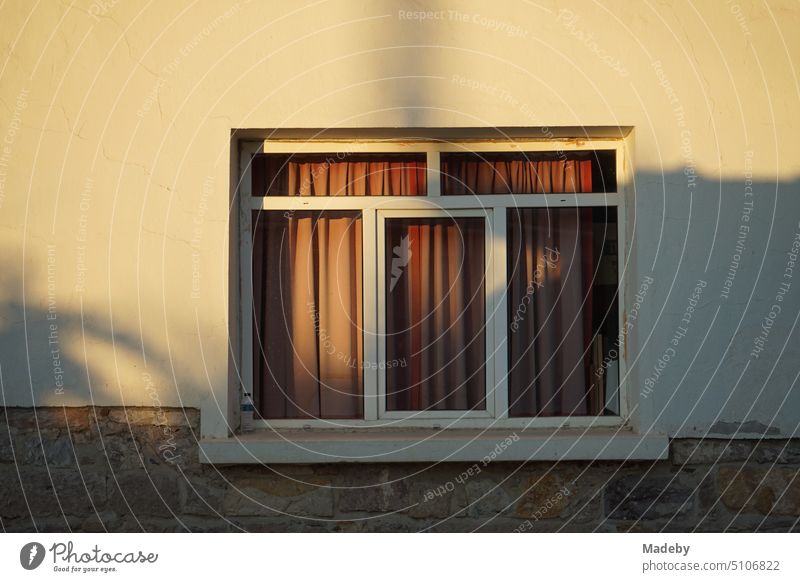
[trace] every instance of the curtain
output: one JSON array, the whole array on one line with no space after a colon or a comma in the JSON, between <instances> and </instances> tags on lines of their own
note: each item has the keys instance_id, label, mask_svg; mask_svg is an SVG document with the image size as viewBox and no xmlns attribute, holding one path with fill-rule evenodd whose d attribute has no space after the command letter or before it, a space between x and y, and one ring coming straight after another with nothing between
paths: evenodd
<instances>
[{"instance_id":1,"label":"curtain","mask_svg":"<svg viewBox=\"0 0 800 582\"><path fill-rule=\"evenodd\" d=\"M589 398L592 331L592 208L513 209L509 211L509 374L509 416L565 416L590 414Z\"/></svg>"},{"instance_id":2,"label":"curtain","mask_svg":"<svg viewBox=\"0 0 800 582\"><path fill-rule=\"evenodd\" d=\"M334 155L294 158L284 155L268 155L256 156L253 163L253 195L326 196L408 196L427 195L427 181L426 162L424 156L414 155L407 156L399 155L373 154L375 155L348 155L343 160Z\"/></svg>"},{"instance_id":3,"label":"curtain","mask_svg":"<svg viewBox=\"0 0 800 582\"><path fill-rule=\"evenodd\" d=\"M386 234L386 308L387 312L386 353L387 410L458 410L485 409L485 306L484 297L485 257L484 218L404 219L387 219Z\"/></svg>"},{"instance_id":4,"label":"curtain","mask_svg":"<svg viewBox=\"0 0 800 582\"><path fill-rule=\"evenodd\" d=\"M593 220L591 208L517 208L508 211L509 329L509 416L561 416L599 414L598 400L591 394L593 274ZM587 162L552 161L535 163L537 176L551 176L546 192L576 192L591 191L591 171L583 167ZM518 193L516 179L525 172L510 175L512 187ZM553 181L554 176L564 177Z\"/></svg>"},{"instance_id":5,"label":"curtain","mask_svg":"<svg viewBox=\"0 0 800 582\"><path fill-rule=\"evenodd\" d=\"M532 159L519 159L519 155L510 156L506 154L498 155L487 154L482 158L475 155L456 154L442 156L443 195L521 194L528 193L592 192L592 160L575 159L540 160Z\"/></svg>"},{"instance_id":6,"label":"curtain","mask_svg":"<svg viewBox=\"0 0 800 582\"><path fill-rule=\"evenodd\" d=\"M362 331L362 233L360 212L262 212L256 211L253 216L254 350L254 397L264 418L363 418Z\"/></svg>"}]
</instances>

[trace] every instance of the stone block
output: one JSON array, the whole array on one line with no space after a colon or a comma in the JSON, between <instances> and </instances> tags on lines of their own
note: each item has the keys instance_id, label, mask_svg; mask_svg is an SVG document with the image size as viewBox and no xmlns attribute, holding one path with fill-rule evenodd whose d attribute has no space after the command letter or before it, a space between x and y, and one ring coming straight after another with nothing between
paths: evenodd
<instances>
[{"instance_id":1,"label":"stone block","mask_svg":"<svg viewBox=\"0 0 800 582\"><path fill-rule=\"evenodd\" d=\"M0 463L14 463L16 454L13 444L14 439L19 430L6 424L0 422Z\"/></svg>"},{"instance_id":2,"label":"stone block","mask_svg":"<svg viewBox=\"0 0 800 582\"><path fill-rule=\"evenodd\" d=\"M310 476L303 480L272 474L257 474L233 479L227 485L223 499L223 511L226 516L272 516L276 515L333 517L333 491L328 480L318 477Z\"/></svg>"},{"instance_id":3,"label":"stone block","mask_svg":"<svg viewBox=\"0 0 800 582\"><path fill-rule=\"evenodd\" d=\"M81 522L79 529L80 531L90 533L96 533L111 532L115 531L113 526L117 517L113 512L105 511L99 511L89 516Z\"/></svg>"},{"instance_id":4,"label":"stone block","mask_svg":"<svg viewBox=\"0 0 800 582\"><path fill-rule=\"evenodd\" d=\"M136 470L127 470L113 473L108 482L110 509L118 514L143 518L148 516L169 517L180 514L181 508L177 473L158 469L149 471L142 468Z\"/></svg>"},{"instance_id":5,"label":"stone block","mask_svg":"<svg viewBox=\"0 0 800 582\"><path fill-rule=\"evenodd\" d=\"M74 446L67 433L63 431L43 430L37 433L28 432L18 435L15 441L15 453L18 464L28 466L49 466L63 467L76 466L76 459Z\"/></svg>"},{"instance_id":6,"label":"stone block","mask_svg":"<svg viewBox=\"0 0 800 582\"><path fill-rule=\"evenodd\" d=\"M765 439L757 443L754 448L754 453L752 460L758 463L781 464L795 464L800 465L800 439L784 440L769 440Z\"/></svg>"},{"instance_id":7,"label":"stone block","mask_svg":"<svg viewBox=\"0 0 800 582\"><path fill-rule=\"evenodd\" d=\"M366 520L363 519L359 520L344 520L335 522L334 531L345 533L365 533L369 531Z\"/></svg>"},{"instance_id":8,"label":"stone block","mask_svg":"<svg viewBox=\"0 0 800 582\"><path fill-rule=\"evenodd\" d=\"M560 513L560 517L565 520L565 531L582 530L595 526L603 522L603 489L618 472L620 465L611 463L594 463L588 466L580 467L574 467L575 470L564 475L570 479L565 485L567 492L566 505Z\"/></svg>"},{"instance_id":9,"label":"stone block","mask_svg":"<svg viewBox=\"0 0 800 582\"><path fill-rule=\"evenodd\" d=\"M435 518L440 519L448 517L452 515L451 507L453 504L452 498L455 492L445 492L440 495L435 495L431 492L436 485L426 481L414 483L410 486L410 496L409 500L411 504L408 508L407 512L409 516L417 518ZM461 492L464 493L462 488Z\"/></svg>"},{"instance_id":10,"label":"stone block","mask_svg":"<svg viewBox=\"0 0 800 582\"><path fill-rule=\"evenodd\" d=\"M337 487L337 509L344 513L352 512L361 513L377 512L382 513L405 510L421 499L412 499L409 490L409 485L402 474L391 471L387 468L368 467L354 475L349 484ZM419 493L424 496L424 490Z\"/></svg>"},{"instance_id":11,"label":"stone block","mask_svg":"<svg viewBox=\"0 0 800 582\"><path fill-rule=\"evenodd\" d=\"M49 470L24 467L20 468L18 476L16 467L8 467L0 470L3 486L0 490L0 517L9 518L32 516L41 517L71 515L84 516L94 512L96 507L103 507L107 501L105 481L105 474L96 472L81 472L75 469L54 468Z\"/></svg>"},{"instance_id":12,"label":"stone block","mask_svg":"<svg viewBox=\"0 0 800 582\"><path fill-rule=\"evenodd\" d=\"M143 469L144 465L142 457L141 446L132 435L118 434L110 434L76 446L76 452L80 466L97 465L106 465L114 472Z\"/></svg>"},{"instance_id":13,"label":"stone block","mask_svg":"<svg viewBox=\"0 0 800 582\"><path fill-rule=\"evenodd\" d=\"M719 494L726 507L737 512L776 516L800 516L800 469L776 466L771 468L752 466L720 468L718 482Z\"/></svg>"},{"instance_id":14,"label":"stone block","mask_svg":"<svg viewBox=\"0 0 800 582\"><path fill-rule=\"evenodd\" d=\"M196 475L185 476L179 480L181 491L183 514L205 516L221 516L227 483L222 477L208 477Z\"/></svg>"},{"instance_id":15,"label":"stone block","mask_svg":"<svg viewBox=\"0 0 800 582\"><path fill-rule=\"evenodd\" d=\"M155 426L186 427L194 427L196 415L189 409L134 407L116 407L108 410L106 418L107 423L112 423L127 426L132 428L142 426L148 427Z\"/></svg>"},{"instance_id":16,"label":"stone block","mask_svg":"<svg viewBox=\"0 0 800 582\"><path fill-rule=\"evenodd\" d=\"M0 517L4 522L18 518L23 518L31 515L32 513L25 496L25 491L35 485L31 482L29 486L24 482L28 472L13 465L8 465L0 467L0 483L2 483L2 487L0 487ZM42 482L36 482L37 486Z\"/></svg>"},{"instance_id":17,"label":"stone block","mask_svg":"<svg viewBox=\"0 0 800 582\"><path fill-rule=\"evenodd\" d=\"M605 515L610 519L619 520L650 520L685 516L694 510L695 485L677 474L653 475L629 474L614 479L605 487L604 494Z\"/></svg>"},{"instance_id":18,"label":"stone block","mask_svg":"<svg viewBox=\"0 0 800 582\"><path fill-rule=\"evenodd\" d=\"M513 499L509 494L506 488L499 482L486 476L479 476L468 481L465 488L467 495L468 506L466 516L471 517L490 517L507 513L513 505Z\"/></svg>"},{"instance_id":19,"label":"stone block","mask_svg":"<svg viewBox=\"0 0 800 582\"><path fill-rule=\"evenodd\" d=\"M718 480L719 494L723 503L727 508L745 513L755 513L766 514L770 513L775 500L775 495L767 481L767 469L744 466L736 467L723 467L719 469Z\"/></svg>"},{"instance_id":20,"label":"stone block","mask_svg":"<svg viewBox=\"0 0 800 582\"><path fill-rule=\"evenodd\" d=\"M566 508L562 510L560 515L562 519L565 519L569 528L578 527L579 531L586 531L590 524L595 524L600 523L603 519L603 505L602 484L596 489L589 492L585 491L580 494L574 493L568 497Z\"/></svg>"},{"instance_id":21,"label":"stone block","mask_svg":"<svg viewBox=\"0 0 800 582\"><path fill-rule=\"evenodd\" d=\"M773 486L776 496L776 502L771 511L771 515L800 517L800 470L781 467L776 473L776 482Z\"/></svg>"},{"instance_id":22,"label":"stone block","mask_svg":"<svg viewBox=\"0 0 800 582\"><path fill-rule=\"evenodd\" d=\"M569 502L570 489L568 485L571 475L566 475L556 468L549 471L529 477L525 483L520 498L515 507L514 514L517 518L541 520L558 518Z\"/></svg>"},{"instance_id":23,"label":"stone block","mask_svg":"<svg viewBox=\"0 0 800 582\"><path fill-rule=\"evenodd\" d=\"M710 464L747 461L753 451L753 445L751 441L733 440L703 439L680 439L671 441L670 448L670 456L674 465L687 465Z\"/></svg>"},{"instance_id":24,"label":"stone block","mask_svg":"<svg viewBox=\"0 0 800 582\"><path fill-rule=\"evenodd\" d=\"M41 430L67 430L71 433L78 433L89 430L91 416L93 412L93 407L55 407L21 408L5 408L6 423L24 432L37 432Z\"/></svg>"}]
</instances>

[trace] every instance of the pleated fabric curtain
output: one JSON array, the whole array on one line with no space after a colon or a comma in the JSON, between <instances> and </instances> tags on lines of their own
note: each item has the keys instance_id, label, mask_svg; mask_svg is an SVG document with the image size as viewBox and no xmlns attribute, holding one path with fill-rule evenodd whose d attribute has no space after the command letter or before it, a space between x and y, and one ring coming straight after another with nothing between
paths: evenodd
<instances>
[{"instance_id":1,"label":"pleated fabric curtain","mask_svg":"<svg viewBox=\"0 0 800 582\"><path fill-rule=\"evenodd\" d=\"M568 192L580 193L592 191L592 162L588 159L561 159L553 160L517 159L520 157L497 156L493 157L488 154L483 158L474 155L466 156L442 156L443 195L554 193Z\"/></svg>"},{"instance_id":2,"label":"pleated fabric curtain","mask_svg":"<svg viewBox=\"0 0 800 582\"><path fill-rule=\"evenodd\" d=\"M254 393L261 415L267 418L319 418L342 419L363 417L362 250L362 233L360 212L254 212L253 270L254 312Z\"/></svg>"},{"instance_id":3,"label":"pleated fabric curtain","mask_svg":"<svg viewBox=\"0 0 800 582\"><path fill-rule=\"evenodd\" d=\"M290 163L288 170L288 189L290 195L305 196L405 196L425 195L427 183L425 165L414 162L383 162L302 163Z\"/></svg>"},{"instance_id":4,"label":"pleated fabric curtain","mask_svg":"<svg viewBox=\"0 0 800 582\"><path fill-rule=\"evenodd\" d=\"M484 298L485 250L484 217L457 218L416 218L388 219L386 229L386 284L387 409L412 411L435 410L485 410L485 302ZM396 364L389 368L388 361Z\"/></svg>"},{"instance_id":5,"label":"pleated fabric curtain","mask_svg":"<svg viewBox=\"0 0 800 582\"><path fill-rule=\"evenodd\" d=\"M509 332L509 416L565 416L590 414L589 394L591 383L589 372L592 336L592 210L588 208L513 209L509 213Z\"/></svg>"},{"instance_id":6,"label":"pleated fabric curtain","mask_svg":"<svg viewBox=\"0 0 800 582\"><path fill-rule=\"evenodd\" d=\"M273 155L257 156L253 163L253 192L255 196L272 195L295 196L424 196L427 192L427 166L424 156L414 155L407 156L379 154L344 156L342 160L335 155L294 157Z\"/></svg>"}]
</instances>

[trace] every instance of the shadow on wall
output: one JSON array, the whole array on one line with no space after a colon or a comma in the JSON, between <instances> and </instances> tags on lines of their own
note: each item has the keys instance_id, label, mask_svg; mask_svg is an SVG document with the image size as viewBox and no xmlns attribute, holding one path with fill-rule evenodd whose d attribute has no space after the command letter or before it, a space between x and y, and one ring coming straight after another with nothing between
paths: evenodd
<instances>
[{"instance_id":1,"label":"shadow on wall","mask_svg":"<svg viewBox=\"0 0 800 582\"><path fill-rule=\"evenodd\" d=\"M175 341L169 353L152 329L148 329L147 318L135 303L136 295L126 294L124 303L113 301L110 311L104 299L103 305L94 305L90 299L70 297L67 303L61 287L73 289L73 281L63 284L56 269L47 267L43 278L32 284L28 274L25 281L26 299L22 300L23 277L8 260L2 284L3 299L0 308L0 370L2 379L0 403L5 406L59 406L118 405L155 407L180 405L185 399L187 407L200 406L195 396L197 385L208 385L199 350L188 359L185 355L185 344ZM27 255L44 256L48 262L54 254L54 247L39 244L38 249L28 244ZM135 321L136 312L142 320L142 331L125 323ZM192 313L171 313L181 322L196 315ZM113 327L109 317L109 312L113 312Z\"/></svg>"},{"instance_id":2,"label":"shadow on wall","mask_svg":"<svg viewBox=\"0 0 800 582\"><path fill-rule=\"evenodd\" d=\"M777 182L711 181L681 173L656 175L637 174L633 266L627 277L629 317L643 278L650 275L654 281L643 300L634 336L632 359L636 359L632 385L643 400L652 399L658 428L673 436L796 436L800 425L800 391L795 386L800 346L796 340L800 301L800 270L797 261L800 243L800 181Z\"/></svg>"}]
</instances>

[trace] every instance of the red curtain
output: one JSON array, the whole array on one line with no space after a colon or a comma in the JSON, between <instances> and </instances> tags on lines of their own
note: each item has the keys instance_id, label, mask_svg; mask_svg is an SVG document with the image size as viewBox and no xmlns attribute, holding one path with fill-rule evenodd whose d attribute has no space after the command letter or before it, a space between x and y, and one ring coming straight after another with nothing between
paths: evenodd
<instances>
[{"instance_id":1,"label":"red curtain","mask_svg":"<svg viewBox=\"0 0 800 582\"><path fill-rule=\"evenodd\" d=\"M444 195L522 194L529 193L560 193L567 192L580 193L592 191L592 160L575 159L540 160L532 159L515 159L507 155L495 156L488 154L483 159L475 155L442 156L442 182Z\"/></svg>"},{"instance_id":2,"label":"red curtain","mask_svg":"<svg viewBox=\"0 0 800 582\"><path fill-rule=\"evenodd\" d=\"M270 155L256 156L253 161L253 195L258 196L268 195L299 196L424 196L427 192L427 166L424 157L382 154L345 156L343 160L332 154L327 156L319 155L315 156L291 157L284 155Z\"/></svg>"},{"instance_id":3,"label":"red curtain","mask_svg":"<svg viewBox=\"0 0 800 582\"><path fill-rule=\"evenodd\" d=\"M466 410L485 409L485 252L484 217L473 218L388 219L386 230L386 284L387 410Z\"/></svg>"}]
</instances>

